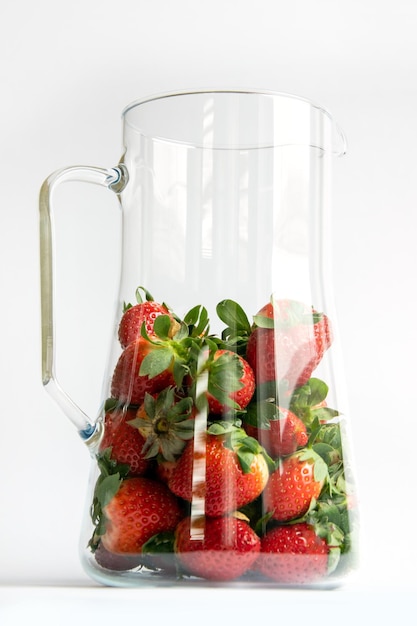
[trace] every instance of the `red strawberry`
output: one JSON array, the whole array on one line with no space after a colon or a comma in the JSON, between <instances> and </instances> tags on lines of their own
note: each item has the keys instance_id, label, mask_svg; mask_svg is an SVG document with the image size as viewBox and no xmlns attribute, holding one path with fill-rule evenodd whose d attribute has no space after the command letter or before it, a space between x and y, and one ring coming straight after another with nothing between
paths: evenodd
<instances>
[{"instance_id":1,"label":"red strawberry","mask_svg":"<svg viewBox=\"0 0 417 626\"><path fill-rule=\"evenodd\" d=\"M145 443L145 439L140 433L138 429L127 423L135 417L135 411L118 409L109 412L105 415L104 430L104 434L99 447L101 452L108 448L112 448L110 458L118 463L127 464L130 466L129 474L133 476L139 476L144 474L149 467L150 461L146 459L142 450Z\"/></svg>"},{"instance_id":2,"label":"red strawberry","mask_svg":"<svg viewBox=\"0 0 417 626\"><path fill-rule=\"evenodd\" d=\"M209 393L207 394L209 409L211 413L220 415L229 411L234 407L237 410L244 410L249 403L255 390L255 379L253 371L248 362L237 354L229 350L220 349L215 351L212 362L209 367Z\"/></svg>"},{"instance_id":3,"label":"red strawberry","mask_svg":"<svg viewBox=\"0 0 417 626\"><path fill-rule=\"evenodd\" d=\"M101 542L100 542L94 553L94 557L99 565L104 568L116 571L126 571L140 566L142 562L140 555L132 555L134 556L127 555L115 554L106 550Z\"/></svg>"},{"instance_id":4,"label":"red strawberry","mask_svg":"<svg viewBox=\"0 0 417 626\"><path fill-rule=\"evenodd\" d=\"M292 454L299 448L306 446L308 441L308 436L306 427L302 420L289 410L281 407L276 407L274 418L269 419L265 427L256 427L250 424L245 424L245 429L249 436L256 438L272 457L284 456Z\"/></svg>"},{"instance_id":5,"label":"red strawberry","mask_svg":"<svg viewBox=\"0 0 417 626\"><path fill-rule=\"evenodd\" d=\"M292 300L275 300L262 308L254 318L255 326L248 341L246 358L254 370L257 384L275 380L282 381L287 381L289 390L305 384L308 380L332 342L332 336L329 319L324 313L319 313L303 304Z\"/></svg>"},{"instance_id":6,"label":"red strawberry","mask_svg":"<svg viewBox=\"0 0 417 626\"><path fill-rule=\"evenodd\" d=\"M158 461L155 472L158 479L162 482L168 485L168 483L173 474L177 464L177 461L167 461L163 459Z\"/></svg>"},{"instance_id":7,"label":"red strawberry","mask_svg":"<svg viewBox=\"0 0 417 626\"><path fill-rule=\"evenodd\" d=\"M179 459L168 484L169 488L178 496L190 502L196 499L204 500L205 514L212 517L220 516L237 509L257 498L264 488L268 480L269 470L262 449L256 441L247 437L243 429L235 428L228 434L209 434L222 426L214 424L209 430L201 447L197 447L194 441L190 441Z\"/></svg>"},{"instance_id":8,"label":"red strawberry","mask_svg":"<svg viewBox=\"0 0 417 626\"><path fill-rule=\"evenodd\" d=\"M143 401L147 392L151 394L159 391L175 383L172 372L172 359L168 354L167 366L162 372L154 376L148 375L140 375L139 372L142 364L146 356L153 352L159 351L162 355L162 351L167 352L163 349L140 336L134 342L130 343L120 356L114 371L111 386L111 392L113 397L126 404L140 405Z\"/></svg>"},{"instance_id":9,"label":"red strawberry","mask_svg":"<svg viewBox=\"0 0 417 626\"><path fill-rule=\"evenodd\" d=\"M284 522L301 517L307 512L313 499L318 499L327 476L327 466L322 458L312 450L306 448L281 460L278 467L271 475L263 494L264 507L267 512L272 513L272 519Z\"/></svg>"},{"instance_id":10,"label":"red strawberry","mask_svg":"<svg viewBox=\"0 0 417 626\"><path fill-rule=\"evenodd\" d=\"M261 541L261 553L256 563L256 569L269 578L278 582L293 584L303 584L312 582L324 577L327 573L330 548L325 540L317 535L313 526L306 523L297 523L292 525L275 527L264 536Z\"/></svg>"},{"instance_id":11,"label":"red strawberry","mask_svg":"<svg viewBox=\"0 0 417 626\"><path fill-rule=\"evenodd\" d=\"M101 542L106 550L118 554L136 554L140 552L143 545L155 534L166 531L173 531L183 516L178 501L165 485L150 479L140 477L124 479L117 492L103 509L106 521L105 532L101 538Z\"/></svg>"},{"instance_id":12,"label":"red strawberry","mask_svg":"<svg viewBox=\"0 0 417 626\"><path fill-rule=\"evenodd\" d=\"M145 323L145 329L148 336L154 336L154 320L160 315L169 315L173 319L166 307L153 301L145 301L137 304L126 309L120 321L118 333L120 344L124 348L141 334L141 328L143 323Z\"/></svg>"},{"instance_id":13,"label":"red strawberry","mask_svg":"<svg viewBox=\"0 0 417 626\"><path fill-rule=\"evenodd\" d=\"M260 539L246 521L230 516L217 518L201 517L191 523L191 518L184 518L177 527L175 534L175 548L178 559L189 573L209 580L220 581L232 580L240 576L251 567L259 555L260 545Z\"/></svg>"}]
</instances>

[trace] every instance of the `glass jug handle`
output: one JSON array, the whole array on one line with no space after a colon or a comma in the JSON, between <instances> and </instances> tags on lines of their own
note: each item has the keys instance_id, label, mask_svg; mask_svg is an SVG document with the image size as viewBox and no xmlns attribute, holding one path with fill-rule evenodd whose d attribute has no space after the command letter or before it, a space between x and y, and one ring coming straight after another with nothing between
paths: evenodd
<instances>
[{"instance_id":1,"label":"glass jug handle","mask_svg":"<svg viewBox=\"0 0 417 626\"><path fill-rule=\"evenodd\" d=\"M52 199L55 188L63 182L87 182L107 187L117 193L121 192L127 181L127 175L124 165L109 169L104 169L87 166L75 166L61 169L51 174L44 182L41 188L39 200L40 222L41 291L42 360L42 378L43 384L52 397L76 427L81 437L85 440L89 439L95 432L95 424L72 399L59 384L55 371L54 360L55 349L54 340L53 283L54 262L53 253L54 235L51 218L53 211Z\"/></svg>"}]
</instances>

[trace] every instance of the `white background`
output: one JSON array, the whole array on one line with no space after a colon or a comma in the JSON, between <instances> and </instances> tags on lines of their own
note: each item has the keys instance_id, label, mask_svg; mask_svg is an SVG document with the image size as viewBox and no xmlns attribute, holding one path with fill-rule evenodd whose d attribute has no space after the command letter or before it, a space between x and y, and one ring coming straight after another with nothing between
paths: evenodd
<instances>
[{"instance_id":1,"label":"white background","mask_svg":"<svg viewBox=\"0 0 417 626\"><path fill-rule=\"evenodd\" d=\"M361 615L387 623L413 609L410 595L417 590L416 512L416 328L417 92L417 3L413 0L284 0L150 0L73 0L69 3L56 0L2 0L0 11L1 294L0 579L0 615L4 612L5 624L19 624L30 615L42 615L45 624L97 618L105 623L121 610L150 615L159 607L161 619L180 620L180 607L187 619L201 620L200 600L208 603L206 618L220 601L233 618L264 619L280 606L281 616L299 611L300 622L330 609L337 625ZM206 591L155 590L133 591L101 589L87 578L78 561L78 539L86 492L89 457L74 429L41 387L37 192L44 178L56 168L80 163L105 167L116 165L121 151L121 111L130 101L153 93L205 87L247 87L283 91L305 96L329 109L348 137L349 153L335 164L333 233L334 289L344 355L362 519L362 565L356 577L344 590L328 592L270 592ZM106 275L92 285L89 303L92 341L101 344L95 333L105 326ZM109 267L112 245L106 239L104 268ZM79 243L73 243L74 266ZM89 231L86 242L95 238Z\"/></svg>"}]
</instances>

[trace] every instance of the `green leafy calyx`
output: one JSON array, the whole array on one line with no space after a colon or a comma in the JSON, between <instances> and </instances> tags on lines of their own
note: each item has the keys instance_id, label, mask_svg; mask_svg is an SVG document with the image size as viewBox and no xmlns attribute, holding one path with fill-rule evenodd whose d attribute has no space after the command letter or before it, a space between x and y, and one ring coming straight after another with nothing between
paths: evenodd
<instances>
[{"instance_id":1,"label":"green leafy calyx","mask_svg":"<svg viewBox=\"0 0 417 626\"><path fill-rule=\"evenodd\" d=\"M138 428L145 440L142 452L146 458L154 458L160 455L167 461L174 461L183 450L186 442L194 436L194 420L192 412L193 402L190 397L178 398L173 387L165 389L155 397L146 393L143 407L138 412L137 417L128 423L132 426Z\"/></svg>"}]
</instances>

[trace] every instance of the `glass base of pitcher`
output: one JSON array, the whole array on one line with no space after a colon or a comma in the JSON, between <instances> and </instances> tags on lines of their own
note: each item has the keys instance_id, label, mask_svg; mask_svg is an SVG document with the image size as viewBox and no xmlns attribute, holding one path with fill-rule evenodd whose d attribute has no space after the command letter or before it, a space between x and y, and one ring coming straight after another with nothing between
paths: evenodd
<instances>
[{"instance_id":1,"label":"glass base of pitcher","mask_svg":"<svg viewBox=\"0 0 417 626\"><path fill-rule=\"evenodd\" d=\"M171 571L151 569L145 566L138 566L128 570L120 571L108 569L99 565L91 553L82 554L82 564L85 571L91 579L105 586L130 588L143 587L160 587L225 588L272 589L299 589L332 590L337 589L346 584L357 569L357 557L353 554L345 555L341 557L337 571L320 579L302 583L292 582L274 581L255 571L250 571L233 580L210 580L178 572L175 568L175 555L170 555L173 566Z\"/></svg>"}]
</instances>

